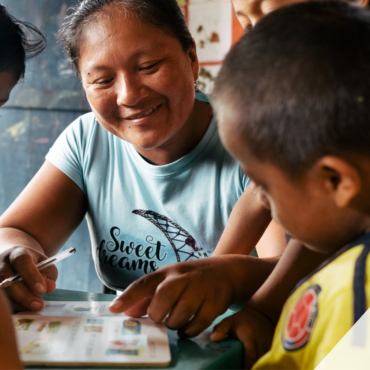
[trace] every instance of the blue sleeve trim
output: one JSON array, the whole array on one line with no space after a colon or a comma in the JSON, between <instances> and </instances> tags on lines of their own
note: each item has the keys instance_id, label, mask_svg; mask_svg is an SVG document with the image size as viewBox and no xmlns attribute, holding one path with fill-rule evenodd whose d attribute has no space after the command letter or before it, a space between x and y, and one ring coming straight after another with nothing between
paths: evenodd
<instances>
[{"instance_id":1,"label":"blue sleeve trim","mask_svg":"<svg viewBox=\"0 0 370 370\"><path fill-rule=\"evenodd\" d=\"M354 324L359 320L366 311L367 306L366 301L366 288L365 290L366 282L366 262L368 255L370 252L370 244L368 241L365 245L361 253L356 262L354 276L353 284L354 296Z\"/></svg>"}]
</instances>

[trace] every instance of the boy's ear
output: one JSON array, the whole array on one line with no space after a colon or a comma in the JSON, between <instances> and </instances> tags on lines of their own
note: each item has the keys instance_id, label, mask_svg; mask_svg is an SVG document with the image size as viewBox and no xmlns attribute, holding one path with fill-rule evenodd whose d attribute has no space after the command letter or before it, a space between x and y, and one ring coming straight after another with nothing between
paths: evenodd
<instances>
[{"instance_id":1,"label":"boy's ear","mask_svg":"<svg viewBox=\"0 0 370 370\"><path fill-rule=\"evenodd\" d=\"M361 187L361 179L358 170L349 163L336 156L324 156L316 163L316 167L320 173L320 177L324 180L324 184L327 191L333 194L334 200L338 207L345 207L359 194Z\"/></svg>"},{"instance_id":2,"label":"boy's ear","mask_svg":"<svg viewBox=\"0 0 370 370\"><path fill-rule=\"evenodd\" d=\"M366 7L368 5L369 1L370 0L349 0L349 2L359 6L362 7Z\"/></svg>"}]
</instances>

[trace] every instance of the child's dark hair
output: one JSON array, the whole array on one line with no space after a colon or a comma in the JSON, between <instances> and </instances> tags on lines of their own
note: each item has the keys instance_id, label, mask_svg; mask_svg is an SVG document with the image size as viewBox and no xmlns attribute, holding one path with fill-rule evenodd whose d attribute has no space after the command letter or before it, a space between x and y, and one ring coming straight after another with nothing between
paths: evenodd
<instances>
[{"instance_id":1,"label":"child's dark hair","mask_svg":"<svg viewBox=\"0 0 370 370\"><path fill-rule=\"evenodd\" d=\"M25 63L27 59L36 56L44 50L46 46L46 40L40 31L33 25L16 19L7 12L4 6L0 5L0 72L10 71L16 74L18 80L24 77L25 71ZM32 40L27 37L26 33L32 35Z\"/></svg>"},{"instance_id":2,"label":"child's dark hair","mask_svg":"<svg viewBox=\"0 0 370 370\"><path fill-rule=\"evenodd\" d=\"M318 159L326 155L346 156L346 152L356 152L370 157L370 11L339 2L332 1L298 3L273 12L260 21L250 33L243 36L227 57L216 81L214 93L215 108L231 114L238 125L238 133L256 158L274 163L293 177L298 177Z\"/></svg>"},{"instance_id":3,"label":"child's dark hair","mask_svg":"<svg viewBox=\"0 0 370 370\"><path fill-rule=\"evenodd\" d=\"M176 0L81 0L77 6L71 9L71 14L67 16L63 25L59 33L79 78L79 60L81 43L84 30L100 13L109 10L108 6L114 5L119 6L125 11L136 16L141 20L161 29L168 34L178 39L181 44L184 51L188 51L193 44L191 35L189 31L184 17Z\"/></svg>"}]
</instances>

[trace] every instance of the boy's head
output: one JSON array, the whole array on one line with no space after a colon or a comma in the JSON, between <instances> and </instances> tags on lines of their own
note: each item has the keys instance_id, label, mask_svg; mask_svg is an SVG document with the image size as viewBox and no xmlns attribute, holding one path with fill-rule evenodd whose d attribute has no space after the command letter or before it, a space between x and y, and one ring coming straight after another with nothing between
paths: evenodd
<instances>
[{"instance_id":1,"label":"boy's head","mask_svg":"<svg viewBox=\"0 0 370 370\"><path fill-rule=\"evenodd\" d=\"M13 17L6 11L5 7L0 4L0 107L8 100L11 90L19 80L24 76L26 59L35 56L45 49L46 43L45 38L35 26L18 20ZM25 32L37 37L32 38L25 34Z\"/></svg>"},{"instance_id":2,"label":"boy's head","mask_svg":"<svg viewBox=\"0 0 370 370\"><path fill-rule=\"evenodd\" d=\"M313 249L330 253L368 229L370 224L360 211L370 213L370 96L370 12L344 3L334 2L306 2L282 8L263 18L251 32L243 36L227 56L216 82L213 99L219 122L220 135L225 146L241 163L244 170L260 187L264 203L271 208L273 217L285 227L289 233Z\"/></svg>"},{"instance_id":3,"label":"boy's head","mask_svg":"<svg viewBox=\"0 0 370 370\"><path fill-rule=\"evenodd\" d=\"M255 26L258 21L271 12L280 8L284 6L309 0L231 0L235 10L236 15L243 28L247 30ZM342 0L340 1L353 3L359 6L366 6L370 0Z\"/></svg>"}]
</instances>

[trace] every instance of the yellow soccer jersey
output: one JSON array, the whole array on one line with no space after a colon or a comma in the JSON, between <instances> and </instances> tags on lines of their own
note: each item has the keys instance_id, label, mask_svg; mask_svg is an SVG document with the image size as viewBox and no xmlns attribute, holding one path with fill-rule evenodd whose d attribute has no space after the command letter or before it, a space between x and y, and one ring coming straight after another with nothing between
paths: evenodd
<instances>
[{"instance_id":1,"label":"yellow soccer jersey","mask_svg":"<svg viewBox=\"0 0 370 370\"><path fill-rule=\"evenodd\" d=\"M366 311L369 306L370 288L370 259L368 255L370 251L370 233L363 236L341 250L310 275L298 284L285 304L275 332L271 350L256 363L253 369L314 369L334 347L353 325Z\"/></svg>"}]
</instances>

